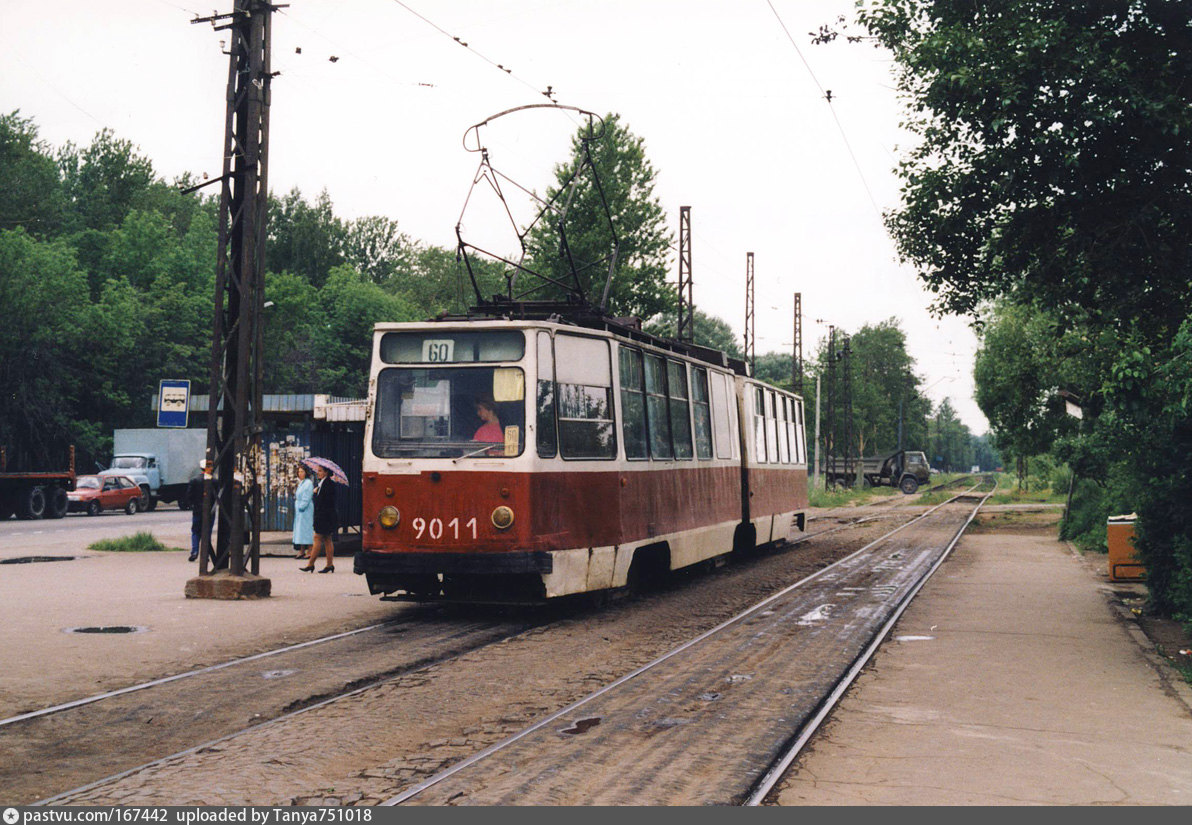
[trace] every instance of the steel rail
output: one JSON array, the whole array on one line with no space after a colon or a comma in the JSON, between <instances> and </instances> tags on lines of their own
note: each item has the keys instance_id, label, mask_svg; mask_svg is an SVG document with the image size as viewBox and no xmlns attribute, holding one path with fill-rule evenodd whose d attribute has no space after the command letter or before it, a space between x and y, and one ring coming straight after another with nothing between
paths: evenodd
<instances>
[{"instance_id":1,"label":"steel rail","mask_svg":"<svg viewBox=\"0 0 1192 825\"><path fill-rule=\"evenodd\" d=\"M408 623L413 619L403 618L374 624L353 630L339 633L307 641L185 672L132 685L122 688L14 716L0 720L0 727L31 719L37 718L184 679L191 678L238 665L297 650L383 628Z\"/></svg>"},{"instance_id":2,"label":"steel rail","mask_svg":"<svg viewBox=\"0 0 1192 825\"><path fill-rule=\"evenodd\" d=\"M397 806L448 778L487 758L588 703L647 672L703 641L740 622L783 596L845 564L893 535L926 518L952 501L955 497L933 507L883 535L854 552L782 589L718 625L668 651L661 656L514 734L470 756L379 804L381 806Z\"/></svg>"},{"instance_id":3,"label":"steel rail","mask_svg":"<svg viewBox=\"0 0 1192 825\"><path fill-rule=\"evenodd\" d=\"M755 785L743 806L750 807L760 805L797 757L818 728L839 702L884 641L917 594L948 557L985 502L996 490L996 479L994 489L984 495L955 534L940 557L917 583L911 588L868 646L854 662L850 669L823 703L817 713L802 729L790 746ZM968 494L971 490L956 496L950 502Z\"/></svg>"},{"instance_id":4,"label":"steel rail","mask_svg":"<svg viewBox=\"0 0 1192 825\"><path fill-rule=\"evenodd\" d=\"M495 638L474 647L457 651L451 655L430 659L417 666L342 693L334 695L298 709L224 735L217 738L150 761L57 794L42 800L26 803L30 806L44 806L57 804L73 796L158 766L234 739L245 734L262 730L292 719L306 713L361 694L378 687L443 664L535 629L530 628ZM328 640L397 623L380 624L328 638ZM259 657L248 657L245 661Z\"/></svg>"},{"instance_id":5,"label":"steel rail","mask_svg":"<svg viewBox=\"0 0 1192 825\"><path fill-rule=\"evenodd\" d=\"M307 641L185 672L140 683L1 719L0 728L23 721L42 717L180 680L199 676L219 670L355 635L370 631L411 622L411 618L402 618L370 625L360 628ZM794 546L816 537L840 531L878 517L868 516L838 527L809 534L792 541L785 542L790 546Z\"/></svg>"}]
</instances>

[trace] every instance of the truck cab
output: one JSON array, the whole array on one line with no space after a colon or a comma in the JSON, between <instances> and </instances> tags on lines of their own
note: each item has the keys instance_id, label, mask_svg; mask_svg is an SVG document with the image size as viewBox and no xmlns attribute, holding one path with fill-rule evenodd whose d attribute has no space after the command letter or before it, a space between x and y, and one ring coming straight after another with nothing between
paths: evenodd
<instances>
[{"instance_id":1,"label":"truck cab","mask_svg":"<svg viewBox=\"0 0 1192 825\"><path fill-rule=\"evenodd\" d=\"M919 486L928 482L930 478L930 466L924 451L913 451L907 450L896 454L890 457L890 474L891 484L898 487L904 494L911 494L917 491Z\"/></svg>"}]
</instances>

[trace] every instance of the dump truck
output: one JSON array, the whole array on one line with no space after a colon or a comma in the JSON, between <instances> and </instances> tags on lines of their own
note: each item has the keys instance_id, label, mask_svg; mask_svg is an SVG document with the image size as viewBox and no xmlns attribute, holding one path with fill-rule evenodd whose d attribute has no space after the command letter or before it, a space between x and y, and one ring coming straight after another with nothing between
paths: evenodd
<instances>
[{"instance_id":1,"label":"dump truck","mask_svg":"<svg viewBox=\"0 0 1192 825\"><path fill-rule=\"evenodd\" d=\"M905 494L911 494L930 479L930 466L923 451L902 450L889 455L851 459L847 462L840 460L828 460L825 470L825 480L828 485L843 484L850 486L855 484L859 475L872 486L896 486Z\"/></svg>"},{"instance_id":2,"label":"dump truck","mask_svg":"<svg viewBox=\"0 0 1192 825\"><path fill-rule=\"evenodd\" d=\"M131 477L142 490L141 506L144 510L153 511L159 502L177 502L181 509L189 509L192 503L187 500L187 485L191 477L199 472L199 463L205 459L208 433L202 428L176 429L141 428L114 430L112 465L99 475L123 475Z\"/></svg>"},{"instance_id":3,"label":"dump truck","mask_svg":"<svg viewBox=\"0 0 1192 825\"><path fill-rule=\"evenodd\" d=\"M49 470L27 462L14 461L10 464L8 451L5 446L0 446L0 521L7 520L15 514L20 519L62 518L68 510L67 494L74 489L76 478L74 448L69 447L68 470Z\"/></svg>"}]
</instances>

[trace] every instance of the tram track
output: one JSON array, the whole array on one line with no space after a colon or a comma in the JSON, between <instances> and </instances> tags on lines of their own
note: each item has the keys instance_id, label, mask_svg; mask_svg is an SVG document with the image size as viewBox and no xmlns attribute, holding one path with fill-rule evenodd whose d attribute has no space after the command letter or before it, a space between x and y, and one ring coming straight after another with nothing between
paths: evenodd
<instances>
[{"instance_id":1,"label":"tram track","mask_svg":"<svg viewBox=\"0 0 1192 825\"><path fill-rule=\"evenodd\" d=\"M220 742L259 725L275 723L381 683L414 673L501 641L539 623L534 618L469 618L431 607L413 608L407 617L272 650L8 718L0 732L0 785L19 799L45 804L80 790Z\"/></svg>"},{"instance_id":2,"label":"tram track","mask_svg":"<svg viewBox=\"0 0 1192 825\"><path fill-rule=\"evenodd\" d=\"M825 530L813 530L775 551L763 552L743 565L731 565L710 575L681 576L661 593L596 611L564 611L535 625L471 647L461 646L454 654L426 658L419 668L409 663L361 687L344 680L324 691L309 691L299 707L284 708L271 718L233 718L223 737L193 738L149 763L129 753L124 762L110 761L107 775L49 798L38 792L44 804L275 804L304 799L299 788L315 786L294 781L292 765L320 762L286 752L317 727L317 748L353 752L342 760L349 775L359 766L381 765L361 772L360 778L336 780L337 788L358 786L377 802L401 788L384 793L386 775L418 781L525 726L616 677L648 661L633 654L657 655L639 638L611 660L586 646L590 659L573 664L574 675L561 684L548 680L538 689L537 662L579 627L599 644L600 632L617 642L616 629L635 622L639 628L652 627L653 644L672 646L682 641L682 628L706 615L713 624L728 615L710 606L722 601L726 606L743 596L731 582L757 580L750 592L784 569L815 570L806 563L828 549L838 555L851 552L875 533L876 519L891 516L871 513ZM499 681L503 658L528 655L537 650L521 669L530 682L492 685L491 696L476 696L463 673L484 673ZM228 796L212 796L209 770L219 768L224 760L245 759L236 770L245 773L244 782ZM107 713L135 733L158 701L150 701L163 686L136 693L144 702ZM79 728L78 710L38 720L44 724L58 716L67 728ZM308 655L328 660L327 652L349 643L345 640L307 650ZM682 604L702 591L715 601L695 610ZM652 614L661 610L686 617L664 634L657 631L672 621ZM193 678L174 686L190 685L190 692L206 693ZM360 641L381 635L379 629L353 637ZM268 666L280 671L286 666L275 656ZM400 720L392 731L380 730L391 720ZM399 745L383 745L382 739L400 739ZM51 791L67 786L60 776ZM241 707L252 707L256 701L250 695ZM93 703L100 709L116 699ZM618 660L631 666L617 672ZM258 772L267 778L249 783ZM386 760L384 753L406 754ZM404 646L412 636L399 634ZM90 723L102 729L107 720ZM131 766L113 774L116 765Z\"/></svg>"},{"instance_id":3,"label":"tram track","mask_svg":"<svg viewBox=\"0 0 1192 825\"><path fill-rule=\"evenodd\" d=\"M496 744L385 800L382 804L554 805L757 804L782 774L925 582L943 561L985 499L972 506L963 493L891 531L847 557L768 598L653 661ZM787 646L801 644L807 660L794 661ZM914 539L899 533L921 524ZM845 655L828 655L838 645ZM947 537L938 543L941 526Z\"/></svg>"}]
</instances>

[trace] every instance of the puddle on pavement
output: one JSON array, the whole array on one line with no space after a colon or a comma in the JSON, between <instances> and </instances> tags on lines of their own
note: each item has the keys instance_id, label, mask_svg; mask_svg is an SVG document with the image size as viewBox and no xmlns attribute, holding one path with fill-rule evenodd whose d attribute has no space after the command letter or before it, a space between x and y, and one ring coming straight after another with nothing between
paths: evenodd
<instances>
[{"instance_id":1,"label":"puddle on pavement","mask_svg":"<svg viewBox=\"0 0 1192 825\"><path fill-rule=\"evenodd\" d=\"M25 556L5 559L0 560L0 564L22 564L48 562L69 561L78 558L73 556Z\"/></svg>"},{"instance_id":2,"label":"puddle on pavement","mask_svg":"<svg viewBox=\"0 0 1192 825\"><path fill-rule=\"evenodd\" d=\"M568 735L576 735L581 734L600 724L602 717L591 717L575 721L571 726L560 730L559 732Z\"/></svg>"},{"instance_id":3,"label":"puddle on pavement","mask_svg":"<svg viewBox=\"0 0 1192 825\"><path fill-rule=\"evenodd\" d=\"M138 626L131 626L116 625L112 626L98 626L66 628L63 632L75 634L133 634L147 631L148 627Z\"/></svg>"},{"instance_id":4,"label":"puddle on pavement","mask_svg":"<svg viewBox=\"0 0 1192 825\"><path fill-rule=\"evenodd\" d=\"M261 674L262 678L269 680L274 679L283 678L297 673L299 671L292 669L285 669L281 670L266 671Z\"/></svg>"}]
</instances>

